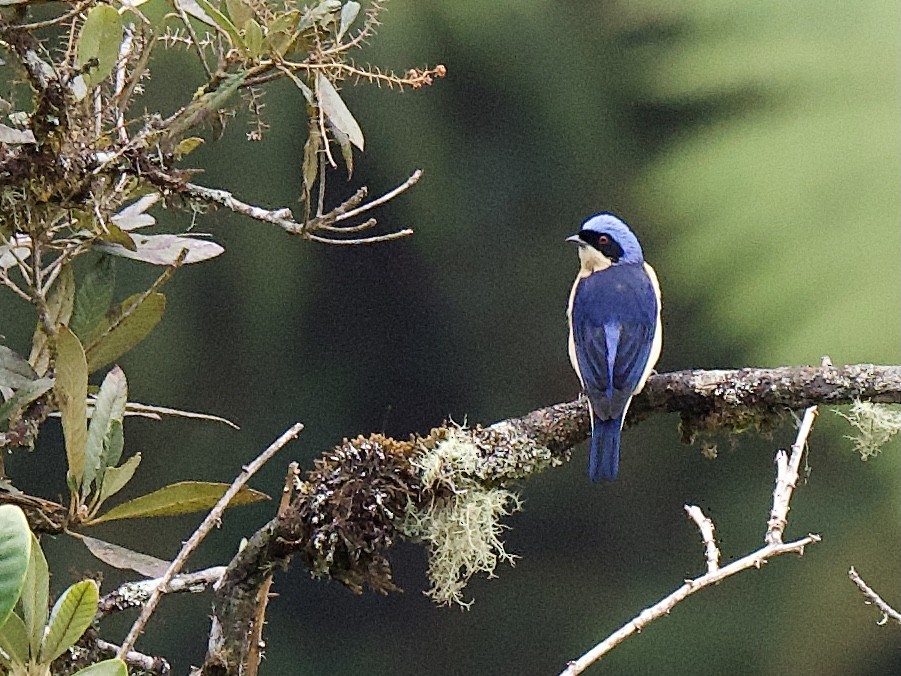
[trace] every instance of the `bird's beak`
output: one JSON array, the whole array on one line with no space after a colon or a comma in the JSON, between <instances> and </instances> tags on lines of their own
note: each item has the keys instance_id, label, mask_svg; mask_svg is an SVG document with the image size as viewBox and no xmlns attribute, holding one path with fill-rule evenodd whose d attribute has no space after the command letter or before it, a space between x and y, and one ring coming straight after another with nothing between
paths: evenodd
<instances>
[{"instance_id":1,"label":"bird's beak","mask_svg":"<svg viewBox=\"0 0 901 676\"><path fill-rule=\"evenodd\" d=\"M585 243L577 233L566 238L565 242L570 242L575 243L578 245L582 245Z\"/></svg>"}]
</instances>

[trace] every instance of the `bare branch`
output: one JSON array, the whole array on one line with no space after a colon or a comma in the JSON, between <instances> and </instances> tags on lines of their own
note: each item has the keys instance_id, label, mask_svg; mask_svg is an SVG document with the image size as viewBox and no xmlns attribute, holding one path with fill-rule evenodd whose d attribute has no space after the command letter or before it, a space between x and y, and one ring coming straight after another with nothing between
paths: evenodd
<instances>
[{"instance_id":1,"label":"bare branch","mask_svg":"<svg viewBox=\"0 0 901 676\"><path fill-rule=\"evenodd\" d=\"M163 594L182 593L198 593L219 583L226 569L224 566L216 566L199 571L173 576L165 585L162 578L149 579L127 582L101 598L98 605L97 619L126 609L140 606L148 600L155 590L161 589Z\"/></svg>"},{"instance_id":2,"label":"bare branch","mask_svg":"<svg viewBox=\"0 0 901 676\"><path fill-rule=\"evenodd\" d=\"M282 448L299 434L303 428L302 423L296 423L284 433L243 470L184 545L145 604L140 615L131 628L117 655L122 659L130 651L159 602L173 576L181 569L189 557L210 531L219 524L223 513L233 498L257 471Z\"/></svg>"},{"instance_id":3,"label":"bare branch","mask_svg":"<svg viewBox=\"0 0 901 676\"><path fill-rule=\"evenodd\" d=\"M783 544L782 538L790 501L799 463L816 414L816 407L809 407L801 424L790 462L785 460L785 452L781 450L777 453L778 473L770 518L764 546L724 567L718 567L719 552L714 541L714 528L712 522L706 518L698 507L686 506L686 511L701 531L706 548L707 574L690 580L660 601L642 612L578 659L570 663L560 676L574 676L581 673L630 636L641 631L647 624L670 613L675 606L693 593L752 567L759 569L772 557L788 553L803 555L804 546L821 541L820 536L813 534L789 544Z\"/></svg>"},{"instance_id":4,"label":"bare branch","mask_svg":"<svg viewBox=\"0 0 901 676\"><path fill-rule=\"evenodd\" d=\"M715 528L713 522L707 517L703 513L700 507L692 505L685 505L684 507L688 515L695 523L699 528L705 548L708 573L713 573L717 571L719 567L720 553L715 541Z\"/></svg>"},{"instance_id":5,"label":"bare branch","mask_svg":"<svg viewBox=\"0 0 901 676\"><path fill-rule=\"evenodd\" d=\"M876 624L883 625L890 619L901 625L901 614L886 602L870 587L863 580L852 565L849 571L849 577L857 586L867 599L866 603L874 605L882 612L882 619Z\"/></svg>"},{"instance_id":6,"label":"bare branch","mask_svg":"<svg viewBox=\"0 0 901 676\"><path fill-rule=\"evenodd\" d=\"M745 570L752 568L760 569L768 559L784 554L795 553L802 555L806 546L821 540L820 536L813 534L787 544L768 545L713 572L688 581L668 596L642 612L577 660L570 663L560 676L572 676L579 674L631 635L641 632L646 625L655 620L668 615L677 604L694 593Z\"/></svg>"}]
</instances>

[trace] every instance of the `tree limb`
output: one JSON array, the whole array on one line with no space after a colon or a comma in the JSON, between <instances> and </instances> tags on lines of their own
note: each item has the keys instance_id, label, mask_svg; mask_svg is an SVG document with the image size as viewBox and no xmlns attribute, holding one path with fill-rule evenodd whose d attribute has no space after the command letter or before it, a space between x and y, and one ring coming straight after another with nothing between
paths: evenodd
<instances>
[{"instance_id":1,"label":"tree limb","mask_svg":"<svg viewBox=\"0 0 901 676\"><path fill-rule=\"evenodd\" d=\"M367 587L384 593L394 588L385 552L399 538L408 537L409 518L436 508L454 494L454 471L488 490L512 484L568 459L572 446L588 438L590 430L586 400L580 398L499 422L487 428L462 429L448 424L421 438L401 441L377 435L349 440L322 455L299 487L289 506L256 533L230 563L215 595L214 624L203 674L234 674L247 657L247 640L253 629L260 588L274 568L286 565L292 556L299 553L314 575L335 578L356 593ZM769 422L788 411L806 408L812 403L844 404L860 399L884 403L901 403L901 366L854 365L841 367L812 367L718 371L685 371L652 376L630 410L631 423L655 411L680 412L683 429L709 429L715 424L719 430ZM421 460L448 442L473 446L477 461L461 468L439 459L436 471L444 474L444 481L425 487ZM816 535L785 545L775 541L749 557L743 567L750 567L773 555L800 551L803 546L818 539ZM732 564L695 580L686 595L742 568ZM778 503L779 515L786 502Z\"/></svg>"}]
</instances>

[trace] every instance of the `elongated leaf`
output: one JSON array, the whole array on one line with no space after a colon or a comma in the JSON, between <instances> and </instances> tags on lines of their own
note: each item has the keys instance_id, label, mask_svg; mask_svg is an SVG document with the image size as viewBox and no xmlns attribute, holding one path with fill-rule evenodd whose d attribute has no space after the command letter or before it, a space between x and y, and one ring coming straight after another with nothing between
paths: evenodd
<instances>
[{"instance_id":1,"label":"elongated leaf","mask_svg":"<svg viewBox=\"0 0 901 676\"><path fill-rule=\"evenodd\" d=\"M126 406L126 415L135 415L153 418L159 420L161 416L165 416L180 417L222 423L236 430L240 429L239 425L223 417L209 414L188 411L158 406L142 404L137 402L128 402Z\"/></svg>"},{"instance_id":2,"label":"elongated leaf","mask_svg":"<svg viewBox=\"0 0 901 676\"><path fill-rule=\"evenodd\" d=\"M73 312L69 326L84 344L89 344L93 332L102 320L111 303L115 286L115 269L113 263L114 259L107 255L101 255L88 270L78 286L75 297Z\"/></svg>"},{"instance_id":3,"label":"elongated leaf","mask_svg":"<svg viewBox=\"0 0 901 676\"><path fill-rule=\"evenodd\" d=\"M24 665L29 662L29 641L25 625L21 618L15 613L10 613L5 623L0 628L0 649L9 656L10 660L4 660L0 654L0 662L9 668L11 664Z\"/></svg>"},{"instance_id":4,"label":"elongated leaf","mask_svg":"<svg viewBox=\"0 0 901 676\"><path fill-rule=\"evenodd\" d=\"M149 294L136 294L126 299L111 310L97 332L98 337L87 347L86 354L89 372L95 371L103 366L116 360L143 340L160 320L165 308L165 296L159 292ZM137 301L141 302L129 312Z\"/></svg>"},{"instance_id":5,"label":"elongated leaf","mask_svg":"<svg viewBox=\"0 0 901 676\"><path fill-rule=\"evenodd\" d=\"M131 251L136 251L136 245L133 239L129 234L112 222L108 222L103 224L101 236L101 241L111 244L120 246Z\"/></svg>"},{"instance_id":6,"label":"elongated leaf","mask_svg":"<svg viewBox=\"0 0 901 676\"><path fill-rule=\"evenodd\" d=\"M341 10L339 29L337 35L337 40L339 43L354 21L359 13L361 6L359 2L350 1L345 3Z\"/></svg>"},{"instance_id":7,"label":"elongated leaf","mask_svg":"<svg viewBox=\"0 0 901 676\"><path fill-rule=\"evenodd\" d=\"M8 420L13 422L22 410L53 387L55 380L51 378L42 378L30 382L15 392L14 395L0 406L0 425Z\"/></svg>"},{"instance_id":8,"label":"elongated leaf","mask_svg":"<svg viewBox=\"0 0 901 676\"><path fill-rule=\"evenodd\" d=\"M38 377L27 360L6 346L0 345L0 386L5 386L14 389L19 389L25 385L37 379Z\"/></svg>"},{"instance_id":9,"label":"elongated leaf","mask_svg":"<svg viewBox=\"0 0 901 676\"><path fill-rule=\"evenodd\" d=\"M162 577L170 565L167 561L98 539L86 536L79 537L92 554L97 558L115 568L134 571L148 578L155 578Z\"/></svg>"},{"instance_id":10,"label":"elongated leaf","mask_svg":"<svg viewBox=\"0 0 901 676\"><path fill-rule=\"evenodd\" d=\"M97 244L96 248L116 256L140 261L156 265L166 266L175 264L182 251L186 249L188 253L183 263L188 264L200 262L216 257L223 252L224 248L212 241L169 234L161 235L133 235L135 249L131 250L118 244L108 243Z\"/></svg>"},{"instance_id":11,"label":"elongated leaf","mask_svg":"<svg viewBox=\"0 0 901 676\"><path fill-rule=\"evenodd\" d=\"M215 21L207 14L203 10L195 0L175 0L176 6L181 9L189 15L211 26L215 26Z\"/></svg>"},{"instance_id":12,"label":"elongated leaf","mask_svg":"<svg viewBox=\"0 0 901 676\"><path fill-rule=\"evenodd\" d=\"M124 372L116 365L106 375L94 403L93 411L89 428L86 447L86 461L82 487L82 495L86 497L95 478L100 482L109 462L111 437L114 423L118 423L120 433L127 400L127 383ZM119 460L116 456L113 465ZM121 453L121 446L117 451Z\"/></svg>"},{"instance_id":13,"label":"elongated leaf","mask_svg":"<svg viewBox=\"0 0 901 676\"><path fill-rule=\"evenodd\" d=\"M75 287L71 265L66 265L59 275L47 300L47 308L49 321L53 326L57 326L69 323L73 311ZM46 375L50 362L50 350L46 333L40 320L36 328L32 343L32 349L29 360L36 373L40 376Z\"/></svg>"},{"instance_id":14,"label":"elongated leaf","mask_svg":"<svg viewBox=\"0 0 901 676\"><path fill-rule=\"evenodd\" d=\"M84 351L78 339L67 326L60 326L57 337L57 354L55 367L56 379L54 390L60 410L69 471L78 486L80 485L85 469L85 451L87 440L87 417L86 406L88 370Z\"/></svg>"},{"instance_id":15,"label":"elongated leaf","mask_svg":"<svg viewBox=\"0 0 901 676\"><path fill-rule=\"evenodd\" d=\"M75 676L128 676L127 666L121 659L114 658L96 663L76 672Z\"/></svg>"},{"instance_id":16,"label":"elongated leaf","mask_svg":"<svg viewBox=\"0 0 901 676\"><path fill-rule=\"evenodd\" d=\"M76 642L90 625L97 610L99 599L99 586L94 580L84 580L71 585L61 596L53 607L48 624L48 628L43 640L40 653L40 662L48 664Z\"/></svg>"},{"instance_id":17,"label":"elongated leaf","mask_svg":"<svg viewBox=\"0 0 901 676\"><path fill-rule=\"evenodd\" d=\"M0 627L6 621L19 599L24 585L31 554L31 535L25 515L19 507L5 504L0 506Z\"/></svg>"},{"instance_id":18,"label":"elongated leaf","mask_svg":"<svg viewBox=\"0 0 901 676\"><path fill-rule=\"evenodd\" d=\"M364 138L361 128L331 82L319 72L316 81L316 92L319 105L332 124L346 135L353 144L362 151L364 147Z\"/></svg>"},{"instance_id":19,"label":"elongated leaf","mask_svg":"<svg viewBox=\"0 0 901 676\"><path fill-rule=\"evenodd\" d=\"M49 609L49 571L46 559L37 538L32 533L31 538L31 552L28 569L26 574L20 599L20 605L28 643L32 655L37 655L39 651L44 629L47 622Z\"/></svg>"},{"instance_id":20,"label":"elongated leaf","mask_svg":"<svg viewBox=\"0 0 901 676\"><path fill-rule=\"evenodd\" d=\"M206 0L195 0L199 6L212 20L211 25L218 28L231 40L232 46L243 49L245 45L234 24L216 7Z\"/></svg>"},{"instance_id":21,"label":"elongated leaf","mask_svg":"<svg viewBox=\"0 0 901 676\"><path fill-rule=\"evenodd\" d=\"M243 0L225 0L225 5L229 16L234 26L244 26L248 20L253 19L255 15L254 11L248 3Z\"/></svg>"},{"instance_id":22,"label":"elongated leaf","mask_svg":"<svg viewBox=\"0 0 901 676\"><path fill-rule=\"evenodd\" d=\"M102 481L97 504L99 506L108 498L114 495L118 492L130 481L141 461L141 454L137 453L126 460L120 467L108 467Z\"/></svg>"},{"instance_id":23,"label":"elongated leaf","mask_svg":"<svg viewBox=\"0 0 901 676\"><path fill-rule=\"evenodd\" d=\"M88 87L93 86L106 78L112 71L117 61L119 48L122 39L123 29L120 17L117 11L109 5L99 4L89 10L76 44L76 66L81 69L88 65L91 60L96 60L97 66L88 68L83 76Z\"/></svg>"},{"instance_id":24,"label":"elongated leaf","mask_svg":"<svg viewBox=\"0 0 901 676\"><path fill-rule=\"evenodd\" d=\"M216 504L228 488L230 484L187 481L173 484L115 507L103 515L89 522L91 525L103 522L123 519L172 516L208 510ZM229 506L243 505L269 499L265 494L245 487L233 499Z\"/></svg>"},{"instance_id":25,"label":"elongated leaf","mask_svg":"<svg viewBox=\"0 0 901 676\"><path fill-rule=\"evenodd\" d=\"M157 203L160 197L160 193L149 193L122 209L111 217L112 222L125 231L129 231L154 225L156 221L152 215L146 213L147 210ZM201 139L185 139L185 142L195 141L195 147L204 141Z\"/></svg>"}]
</instances>

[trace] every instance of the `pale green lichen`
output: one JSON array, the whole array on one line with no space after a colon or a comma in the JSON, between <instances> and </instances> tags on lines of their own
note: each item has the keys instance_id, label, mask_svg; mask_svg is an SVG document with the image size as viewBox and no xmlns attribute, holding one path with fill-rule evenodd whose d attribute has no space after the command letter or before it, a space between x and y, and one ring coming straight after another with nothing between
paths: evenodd
<instances>
[{"instance_id":1,"label":"pale green lichen","mask_svg":"<svg viewBox=\"0 0 901 676\"><path fill-rule=\"evenodd\" d=\"M855 435L845 437L854 442L855 451L859 453L863 462L879 454L882 447L892 439L901 429L901 411L897 411L888 406L859 401L855 401L852 405L848 415L838 412L843 417L858 431Z\"/></svg>"},{"instance_id":2,"label":"pale green lichen","mask_svg":"<svg viewBox=\"0 0 901 676\"><path fill-rule=\"evenodd\" d=\"M472 603L463 601L462 591L472 575L482 572L493 578L498 561L513 562L514 557L507 553L500 538L503 528L500 519L521 508L518 496L505 488L488 486L479 478L480 466L483 462L483 452L466 430L454 429L434 447L411 459L411 464L419 470L425 491L435 496L425 509L409 505L401 530L410 537L427 542L429 547L429 576L432 586L426 593L439 604L458 604L466 608Z\"/></svg>"}]
</instances>

